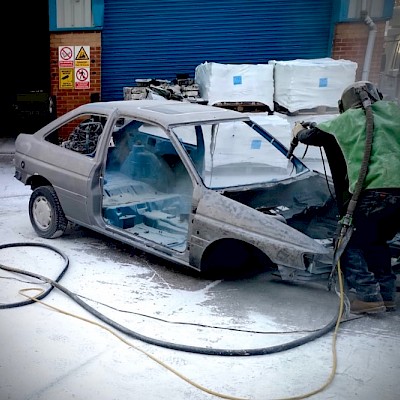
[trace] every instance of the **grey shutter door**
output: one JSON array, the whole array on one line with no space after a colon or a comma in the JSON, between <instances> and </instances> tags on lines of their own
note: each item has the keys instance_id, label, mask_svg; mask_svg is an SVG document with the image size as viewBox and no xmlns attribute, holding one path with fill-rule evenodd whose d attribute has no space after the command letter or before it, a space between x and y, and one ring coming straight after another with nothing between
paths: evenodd
<instances>
[{"instance_id":1,"label":"grey shutter door","mask_svg":"<svg viewBox=\"0 0 400 400\"><path fill-rule=\"evenodd\" d=\"M153 78L173 80L177 73L186 73L193 78L196 66L204 62L215 62L229 64L266 63L270 60L289 60L299 58L312 58L330 57L333 33L332 14L332 0L196 0L105 0L104 27L102 33L102 100L106 101L123 99L123 86L135 86L135 79Z\"/></svg>"}]
</instances>

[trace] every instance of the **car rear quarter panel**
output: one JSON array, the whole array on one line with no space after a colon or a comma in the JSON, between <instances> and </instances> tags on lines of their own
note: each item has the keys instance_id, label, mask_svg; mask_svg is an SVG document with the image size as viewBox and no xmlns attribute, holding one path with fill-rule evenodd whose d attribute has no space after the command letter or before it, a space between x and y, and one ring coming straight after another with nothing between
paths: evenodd
<instances>
[{"instance_id":1,"label":"car rear quarter panel","mask_svg":"<svg viewBox=\"0 0 400 400\"><path fill-rule=\"evenodd\" d=\"M15 145L15 164L16 170L21 172L22 179L20 180L25 184L33 184L36 176L45 178L55 189L66 217L71 220L88 224L90 221L87 208L88 188L91 172L96 164L95 159L58 146L48 142L34 135L18 135Z\"/></svg>"},{"instance_id":2,"label":"car rear quarter panel","mask_svg":"<svg viewBox=\"0 0 400 400\"><path fill-rule=\"evenodd\" d=\"M304 253L322 254L326 255L329 251L313 239L292 228L273 216L266 215L249 207L228 198L217 192L207 190L199 201L193 226L191 245L191 255L192 263L200 263L202 255L209 244L221 239L237 239L255 246L265 253L274 264L289 266L299 269L305 269L303 257Z\"/></svg>"}]
</instances>

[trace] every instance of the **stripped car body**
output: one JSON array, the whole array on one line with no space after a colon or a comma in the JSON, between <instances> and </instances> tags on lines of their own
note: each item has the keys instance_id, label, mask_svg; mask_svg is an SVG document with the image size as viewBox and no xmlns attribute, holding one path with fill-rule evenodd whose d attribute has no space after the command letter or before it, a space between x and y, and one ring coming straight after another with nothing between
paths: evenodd
<instances>
[{"instance_id":1,"label":"stripped car body","mask_svg":"<svg viewBox=\"0 0 400 400\"><path fill-rule=\"evenodd\" d=\"M31 223L38 234L46 238L58 237L65 231L69 222L86 227L145 251L205 273L237 271L256 266L277 268L283 279L327 277L331 271L332 255L332 240L336 227L337 214L331 181L320 173L309 169L296 157L287 158L287 148L245 114L216 107L176 101L132 100L86 104L58 118L32 135L20 134L15 141L15 178L33 189L29 205Z\"/></svg>"}]
</instances>

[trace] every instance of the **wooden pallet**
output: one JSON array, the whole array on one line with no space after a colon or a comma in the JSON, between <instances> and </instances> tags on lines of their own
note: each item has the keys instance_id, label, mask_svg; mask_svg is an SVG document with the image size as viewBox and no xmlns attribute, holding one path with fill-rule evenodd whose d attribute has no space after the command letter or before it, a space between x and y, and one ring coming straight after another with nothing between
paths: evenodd
<instances>
[{"instance_id":1,"label":"wooden pallet","mask_svg":"<svg viewBox=\"0 0 400 400\"><path fill-rule=\"evenodd\" d=\"M264 103L256 102L217 102L219 103L214 103L213 106L234 110L241 112L268 112L268 114L273 114L273 110L271 110L269 106L265 105Z\"/></svg>"},{"instance_id":2,"label":"wooden pallet","mask_svg":"<svg viewBox=\"0 0 400 400\"><path fill-rule=\"evenodd\" d=\"M289 116L292 116L308 114L335 114L339 113L339 111L337 107L318 106L313 108L306 109L302 109L291 112L286 108L282 106L281 107L278 103L274 103L274 110L279 113L285 114Z\"/></svg>"}]
</instances>

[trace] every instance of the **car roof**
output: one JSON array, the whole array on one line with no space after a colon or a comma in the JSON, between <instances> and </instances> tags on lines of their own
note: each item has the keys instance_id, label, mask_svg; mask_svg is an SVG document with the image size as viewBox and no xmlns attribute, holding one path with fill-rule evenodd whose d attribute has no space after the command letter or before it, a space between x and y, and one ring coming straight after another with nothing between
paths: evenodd
<instances>
[{"instance_id":1,"label":"car roof","mask_svg":"<svg viewBox=\"0 0 400 400\"><path fill-rule=\"evenodd\" d=\"M181 124L196 122L211 122L217 120L238 120L236 119L249 120L248 116L237 111L202 104L169 100L124 100L117 101L89 103L77 108L86 112L96 112L100 113L105 112L109 113L116 110L123 116L153 121L165 127Z\"/></svg>"}]
</instances>

